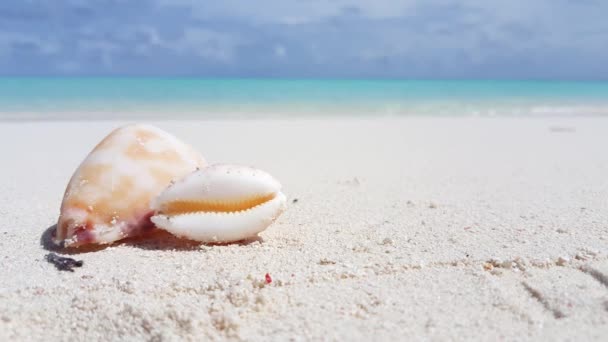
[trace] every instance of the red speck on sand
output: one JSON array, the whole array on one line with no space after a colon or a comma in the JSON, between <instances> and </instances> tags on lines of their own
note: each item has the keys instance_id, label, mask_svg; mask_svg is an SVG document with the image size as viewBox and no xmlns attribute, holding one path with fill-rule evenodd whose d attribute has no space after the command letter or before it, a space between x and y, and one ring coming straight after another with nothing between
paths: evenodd
<instances>
[{"instance_id":1,"label":"red speck on sand","mask_svg":"<svg viewBox=\"0 0 608 342\"><path fill-rule=\"evenodd\" d=\"M268 285L269 284L273 281L272 280L271 276L267 273L265 275L265 281Z\"/></svg>"}]
</instances>

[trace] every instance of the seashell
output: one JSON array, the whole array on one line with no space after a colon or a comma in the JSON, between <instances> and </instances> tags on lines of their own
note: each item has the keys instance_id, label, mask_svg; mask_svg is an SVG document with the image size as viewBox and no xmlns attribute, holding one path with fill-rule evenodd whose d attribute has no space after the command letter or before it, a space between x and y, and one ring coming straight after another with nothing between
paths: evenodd
<instances>
[{"instance_id":1,"label":"seashell","mask_svg":"<svg viewBox=\"0 0 608 342\"><path fill-rule=\"evenodd\" d=\"M177 236L204 242L233 242L253 237L268 227L284 210L286 199L281 190L281 184L266 172L249 167L223 164L217 164L196 171L168 187L151 205L156 214L150 219L155 225Z\"/></svg>"},{"instance_id":2,"label":"seashell","mask_svg":"<svg viewBox=\"0 0 608 342\"><path fill-rule=\"evenodd\" d=\"M125 126L114 130L93 149L76 170L69 183L64 195L54 241L70 248L92 243L107 244L128 237L138 235L147 230L153 228L150 218L153 213L150 207L151 201L157 196L174 180L179 179L199 168L205 166L205 161L199 153L170 134L150 125L137 124Z\"/></svg>"}]
</instances>

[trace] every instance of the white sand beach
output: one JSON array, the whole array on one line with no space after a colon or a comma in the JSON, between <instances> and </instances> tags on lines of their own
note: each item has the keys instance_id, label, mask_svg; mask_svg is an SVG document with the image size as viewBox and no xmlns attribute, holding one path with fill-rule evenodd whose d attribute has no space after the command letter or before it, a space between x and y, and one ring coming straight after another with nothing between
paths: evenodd
<instances>
[{"instance_id":1,"label":"white sand beach","mask_svg":"<svg viewBox=\"0 0 608 342\"><path fill-rule=\"evenodd\" d=\"M608 331L608 118L461 118L335 119L323 120L291 120L159 121L152 123L199 149L208 161L247 164L266 170L282 182L289 204L285 213L256 240L227 245L204 245L180 240L161 233L143 239L121 242L105 248L84 249L68 255L85 263L73 273L59 271L44 258L51 250L49 234L58 217L63 192L73 171L99 140L125 122L26 122L0 123L2 193L0 197L0 341L61 341L140 340L158 341L249 340L604 340Z\"/></svg>"}]
</instances>

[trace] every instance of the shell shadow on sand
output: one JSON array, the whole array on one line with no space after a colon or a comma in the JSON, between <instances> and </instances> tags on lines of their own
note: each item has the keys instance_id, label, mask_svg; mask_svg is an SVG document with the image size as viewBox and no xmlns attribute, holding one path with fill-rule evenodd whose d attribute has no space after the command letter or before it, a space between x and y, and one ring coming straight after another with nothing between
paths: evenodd
<instances>
[{"instance_id":1,"label":"shell shadow on sand","mask_svg":"<svg viewBox=\"0 0 608 342\"><path fill-rule=\"evenodd\" d=\"M159 229L155 229L141 237L134 237L119 241L115 243L107 245L87 245L76 248L65 248L54 243L52 237L57 225L55 224L46 229L41 236L40 241L41 246L47 251L65 254L76 254L99 251L107 248L111 246L130 246L141 249L148 250L168 250L191 251L198 250L203 245L215 245L220 246L226 244L207 244L178 237ZM249 239L236 242L230 244L242 246L246 246L256 242L263 243L264 239L258 235Z\"/></svg>"}]
</instances>

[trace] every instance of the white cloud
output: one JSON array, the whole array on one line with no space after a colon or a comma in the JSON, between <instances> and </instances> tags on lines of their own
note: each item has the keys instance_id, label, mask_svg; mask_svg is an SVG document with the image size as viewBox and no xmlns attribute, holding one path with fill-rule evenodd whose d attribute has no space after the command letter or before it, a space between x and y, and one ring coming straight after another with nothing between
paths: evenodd
<instances>
[{"instance_id":1,"label":"white cloud","mask_svg":"<svg viewBox=\"0 0 608 342\"><path fill-rule=\"evenodd\" d=\"M204 29L190 27L185 29L182 37L172 42L165 41L162 45L167 48L184 55L193 54L208 59L226 63L230 62L234 60L236 49L244 42L239 38L230 34Z\"/></svg>"},{"instance_id":2,"label":"white cloud","mask_svg":"<svg viewBox=\"0 0 608 342\"><path fill-rule=\"evenodd\" d=\"M58 53L60 50L60 46L55 42L49 39L43 39L36 35L26 33L14 32L0 32L0 56L6 56L11 54L15 51L22 49L25 47L29 47L36 50L39 54L46 55L50 55Z\"/></svg>"},{"instance_id":3,"label":"white cloud","mask_svg":"<svg viewBox=\"0 0 608 342\"><path fill-rule=\"evenodd\" d=\"M276 57L281 58L285 58L287 55L287 51L285 47L279 44L274 47L274 53Z\"/></svg>"},{"instance_id":4,"label":"white cloud","mask_svg":"<svg viewBox=\"0 0 608 342\"><path fill-rule=\"evenodd\" d=\"M200 18L234 17L244 18L253 22L270 23L301 23L317 21L336 16L341 14L345 8L357 8L368 17L379 18L397 17L402 15L420 1L412 0L380 0L376 1L364 0L335 0L331 1L321 0L311 0L307 1L295 0L266 0L250 1L228 0L212 2L193 0L157 0L157 6L186 6L192 9L194 15Z\"/></svg>"}]
</instances>

